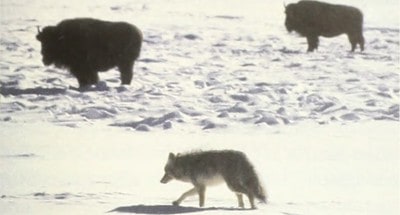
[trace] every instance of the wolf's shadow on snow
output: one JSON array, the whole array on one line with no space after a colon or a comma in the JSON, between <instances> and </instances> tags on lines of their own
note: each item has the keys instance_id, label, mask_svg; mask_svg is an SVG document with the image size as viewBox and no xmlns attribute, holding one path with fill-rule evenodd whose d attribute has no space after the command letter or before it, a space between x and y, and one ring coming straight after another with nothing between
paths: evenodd
<instances>
[{"instance_id":1,"label":"wolf's shadow on snow","mask_svg":"<svg viewBox=\"0 0 400 215\"><path fill-rule=\"evenodd\" d=\"M247 211L252 209L231 208L217 207L204 208L194 207L187 207L168 205L134 205L132 206L122 206L114 209L108 212L108 213L113 212L126 213L147 214L180 214L197 212L210 211L218 211L216 210L225 211Z\"/></svg>"}]
</instances>

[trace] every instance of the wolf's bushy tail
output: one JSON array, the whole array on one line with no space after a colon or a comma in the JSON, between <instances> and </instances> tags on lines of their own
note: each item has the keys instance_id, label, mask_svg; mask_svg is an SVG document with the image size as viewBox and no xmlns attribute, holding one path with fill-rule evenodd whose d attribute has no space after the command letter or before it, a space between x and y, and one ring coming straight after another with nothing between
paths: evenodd
<instances>
[{"instance_id":1,"label":"wolf's bushy tail","mask_svg":"<svg viewBox=\"0 0 400 215\"><path fill-rule=\"evenodd\" d=\"M264 203L267 203L267 198L264 188L260 185L259 185L256 192L255 193L255 197Z\"/></svg>"},{"instance_id":2,"label":"wolf's bushy tail","mask_svg":"<svg viewBox=\"0 0 400 215\"><path fill-rule=\"evenodd\" d=\"M256 172L252 164L246 159L246 162L248 166L248 170L247 174L250 184L249 188L250 188L255 197L264 203L267 203L267 196L265 190L262 185Z\"/></svg>"},{"instance_id":3,"label":"wolf's bushy tail","mask_svg":"<svg viewBox=\"0 0 400 215\"><path fill-rule=\"evenodd\" d=\"M258 177L253 168L252 171L252 175L251 184L250 188L253 193L255 197L264 203L267 203L267 196L265 190L260 182Z\"/></svg>"}]
</instances>

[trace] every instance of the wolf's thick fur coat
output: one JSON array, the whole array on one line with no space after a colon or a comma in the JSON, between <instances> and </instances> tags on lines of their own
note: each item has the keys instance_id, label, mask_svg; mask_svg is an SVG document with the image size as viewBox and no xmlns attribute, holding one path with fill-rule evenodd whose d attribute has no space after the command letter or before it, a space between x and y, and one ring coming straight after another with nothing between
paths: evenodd
<instances>
[{"instance_id":1,"label":"wolf's thick fur coat","mask_svg":"<svg viewBox=\"0 0 400 215\"><path fill-rule=\"evenodd\" d=\"M251 207L255 209L254 198L256 198L266 203L266 195L252 164L249 161L243 152L229 150L215 151L203 151L180 154L176 154L170 153L165 168L165 174L161 181L163 183L167 183L173 179L192 183L194 188L182 194L180 198L172 203L175 205L179 205L186 197L197 194L199 195L199 205L204 207L204 195L206 186L220 183L225 181L229 188L237 195L239 207L244 207L242 194L248 195Z\"/></svg>"}]
</instances>

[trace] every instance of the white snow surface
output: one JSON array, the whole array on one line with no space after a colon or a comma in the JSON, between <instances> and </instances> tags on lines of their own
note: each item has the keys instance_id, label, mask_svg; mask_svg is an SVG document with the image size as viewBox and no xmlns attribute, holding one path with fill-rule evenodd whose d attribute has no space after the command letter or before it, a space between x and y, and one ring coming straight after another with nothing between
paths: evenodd
<instances>
[{"instance_id":1,"label":"white snow surface","mask_svg":"<svg viewBox=\"0 0 400 215\"><path fill-rule=\"evenodd\" d=\"M318 214L400 214L400 150L399 100L400 96L400 5L399 0L369 1L356 0L350 1L333 0L328 2L357 6L364 12L364 32L366 51L351 53L347 37L321 38L318 51L308 54L306 39L294 33L288 33L284 26L284 5L296 1L230 0L100 0L94 1L0 0L0 214L102 214L107 213L172 214L266 214L295 215ZM90 17L114 21L125 21L136 25L143 31L144 37L142 53L135 65L133 83L129 86L120 86L119 73L116 68L100 74L101 83L86 92L76 91L77 81L66 70L42 66L40 44L36 40L37 28L56 24L64 18ZM172 182L166 185L159 184L168 153L207 149L231 149L244 151L256 168L269 196L269 204L258 204L258 210L241 210L236 207L236 197L224 186L207 189L206 208L199 208L197 197L189 198L178 208L170 204L191 186L181 182Z\"/></svg>"},{"instance_id":2,"label":"white snow surface","mask_svg":"<svg viewBox=\"0 0 400 215\"><path fill-rule=\"evenodd\" d=\"M273 130L241 128L220 130L213 132L182 133L157 131L151 133L141 132L129 132L120 128L95 127L74 128L55 126L50 123L15 124L2 122L1 137L7 137L0 146L0 179L0 214L97 214L126 212L144 214L177 214L189 212L196 214L269 214L273 215L302 214L347 214L351 215L380 214L394 215L399 213L399 127L397 122L370 122L361 124L316 126L312 124L305 124L301 126L284 126ZM208 187L206 194L206 205L204 209L198 208L198 197L192 197L183 202L181 207L172 206L172 201L176 200L183 192L191 188L190 184L176 181L165 184L160 183L169 152L186 152L200 149L233 149L245 152L256 169L269 197L268 204L258 203L258 210L241 210L237 208L236 196L225 186ZM244 206L249 207L247 198Z\"/></svg>"}]
</instances>

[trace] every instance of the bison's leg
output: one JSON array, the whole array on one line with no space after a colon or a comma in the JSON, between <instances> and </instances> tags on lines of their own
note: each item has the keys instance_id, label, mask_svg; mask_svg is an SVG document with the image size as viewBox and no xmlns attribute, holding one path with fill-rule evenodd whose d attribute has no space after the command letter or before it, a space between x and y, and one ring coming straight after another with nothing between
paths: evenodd
<instances>
[{"instance_id":1,"label":"bison's leg","mask_svg":"<svg viewBox=\"0 0 400 215\"><path fill-rule=\"evenodd\" d=\"M131 62L127 62L121 63L118 67L120 72L121 78L121 84L125 85L129 85L130 84L133 77L133 67L134 63L133 61Z\"/></svg>"},{"instance_id":2,"label":"bison's leg","mask_svg":"<svg viewBox=\"0 0 400 215\"><path fill-rule=\"evenodd\" d=\"M79 85L79 88L82 88L89 85L90 83L83 69L78 69L74 68L76 69L71 69L71 73L76 77Z\"/></svg>"},{"instance_id":3,"label":"bison's leg","mask_svg":"<svg viewBox=\"0 0 400 215\"><path fill-rule=\"evenodd\" d=\"M74 71L73 73L76 77L78 81L79 85L79 88L83 88L88 87L88 86L97 84L99 79L98 74L97 72L88 71L82 70L78 70L80 71Z\"/></svg>"},{"instance_id":4,"label":"bison's leg","mask_svg":"<svg viewBox=\"0 0 400 215\"><path fill-rule=\"evenodd\" d=\"M358 41L356 36L353 34L348 34L348 38L351 44L351 52L354 52L356 48L357 44Z\"/></svg>"},{"instance_id":5,"label":"bison's leg","mask_svg":"<svg viewBox=\"0 0 400 215\"><path fill-rule=\"evenodd\" d=\"M308 36L307 35L308 49L308 50L306 51L311 52L318 48L318 42L319 44L318 36L312 35Z\"/></svg>"},{"instance_id":6,"label":"bison's leg","mask_svg":"<svg viewBox=\"0 0 400 215\"><path fill-rule=\"evenodd\" d=\"M77 77L79 85L79 88L84 88L90 85L88 80L84 77Z\"/></svg>"},{"instance_id":7,"label":"bison's leg","mask_svg":"<svg viewBox=\"0 0 400 215\"><path fill-rule=\"evenodd\" d=\"M98 83L99 79L98 73L95 71L93 72L88 72L88 80L90 85L94 85Z\"/></svg>"},{"instance_id":8,"label":"bison's leg","mask_svg":"<svg viewBox=\"0 0 400 215\"><path fill-rule=\"evenodd\" d=\"M360 46L361 51L364 51L364 45L365 41L363 36L361 32L358 37L358 41Z\"/></svg>"},{"instance_id":9,"label":"bison's leg","mask_svg":"<svg viewBox=\"0 0 400 215\"><path fill-rule=\"evenodd\" d=\"M356 48L357 44L361 45L360 46L361 51L365 50L364 49L364 38L362 34L360 33L349 33L348 36L350 42L352 47L351 51L354 52Z\"/></svg>"}]
</instances>

